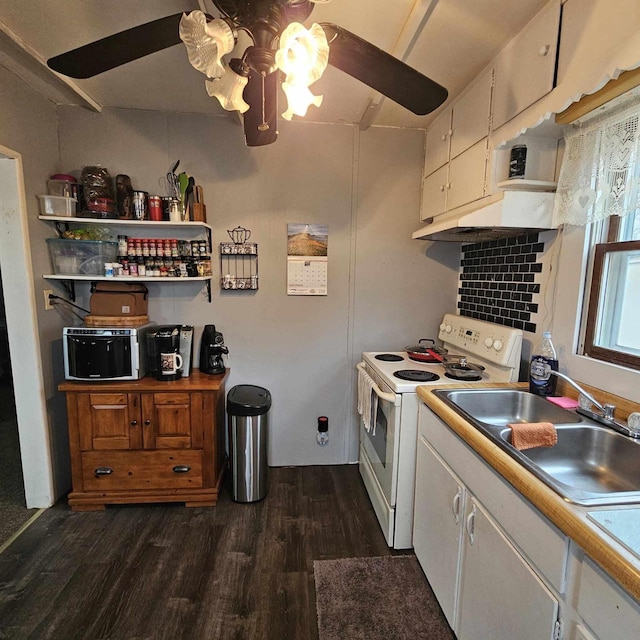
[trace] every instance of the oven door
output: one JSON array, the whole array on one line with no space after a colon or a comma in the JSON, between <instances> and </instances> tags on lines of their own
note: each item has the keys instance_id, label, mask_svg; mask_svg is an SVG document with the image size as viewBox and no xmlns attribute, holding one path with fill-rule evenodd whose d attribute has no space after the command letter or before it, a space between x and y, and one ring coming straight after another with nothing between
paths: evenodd
<instances>
[{"instance_id":1,"label":"oven door","mask_svg":"<svg viewBox=\"0 0 640 640\"><path fill-rule=\"evenodd\" d=\"M389 507L393 508L396 502L400 427L400 419L401 395L395 393L383 385L375 384L372 389L378 398L375 426L367 433L361 420L360 435L361 444L373 473Z\"/></svg>"}]
</instances>

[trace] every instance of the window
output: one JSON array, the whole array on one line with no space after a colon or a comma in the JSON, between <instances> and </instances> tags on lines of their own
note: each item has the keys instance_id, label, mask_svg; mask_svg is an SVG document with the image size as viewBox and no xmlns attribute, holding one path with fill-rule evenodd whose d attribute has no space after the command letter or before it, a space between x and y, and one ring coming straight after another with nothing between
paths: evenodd
<instances>
[{"instance_id":1,"label":"window","mask_svg":"<svg viewBox=\"0 0 640 640\"><path fill-rule=\"evenodd\" d=\"M590 290L585 292L584 337L583 355L640 370L640 334L638 330L640 315L640 99L637 95L578 127L566 135L567 147L559 181L555 210L556 222L577 225L590 225L594 239Z\"/></svg>"},{"instance_id":2,"label":"window","mask_svg":"<svg viewBox=\"0 0 640 640\"><path fill-rule=\"evenodd\" d=\"M640 315L640 238L635 240L605 243L596 245L591 289L589 299L584 351L587 356L640 369L640 333L637 328Z\"/></svg>"}]
</instances>

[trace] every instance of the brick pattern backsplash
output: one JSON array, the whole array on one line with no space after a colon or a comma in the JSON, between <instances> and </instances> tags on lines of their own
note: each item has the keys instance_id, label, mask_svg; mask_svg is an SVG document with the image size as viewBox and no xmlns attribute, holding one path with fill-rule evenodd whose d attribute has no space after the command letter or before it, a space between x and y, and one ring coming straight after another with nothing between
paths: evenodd
<instances>
[{"instance_id":1,"label":"brick pattern backsplash","mask_svg":"<svg viewBox=\"0 0 640 640\"><path fill-rule=\"evenodd\" d=\"M536 317L538 312L542 266L541 255L544 251L544 243L539 241L539 233L534 233L516 237L504 238L466 245L462 246L461 268L458 293L458 308L460 315L524 330L530 332L536 332Z\"/></svg>"}]
</instances>

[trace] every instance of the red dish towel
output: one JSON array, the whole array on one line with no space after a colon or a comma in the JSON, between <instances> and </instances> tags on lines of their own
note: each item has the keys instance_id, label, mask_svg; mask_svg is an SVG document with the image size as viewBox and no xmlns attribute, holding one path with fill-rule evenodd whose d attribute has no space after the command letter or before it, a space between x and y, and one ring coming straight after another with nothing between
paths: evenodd
<instances>
[{"instance_id":1,"label":"red dish towel","mask_svg":"<svg viewBox=\"0 0 640 640\"><path fill-rule=\"evenodd\" d=\"M540 422L538 423L514 423L506 425L512 429L511 440L511 444L517 449L521 450L538 447L549 447L554 446L557 442L557 433L554 424L550 422Z\"/></svg>"}]
</instances>

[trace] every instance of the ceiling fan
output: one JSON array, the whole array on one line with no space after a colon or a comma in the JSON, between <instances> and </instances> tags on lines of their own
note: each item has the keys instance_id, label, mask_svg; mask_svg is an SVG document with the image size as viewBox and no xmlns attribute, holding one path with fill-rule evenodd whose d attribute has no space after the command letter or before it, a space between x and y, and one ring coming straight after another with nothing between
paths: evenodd
<instances>
[{"instance_id":1,"label":"ceiling fan","mask_svg":"<svg viewBox=\"0 0 640 640\"><path fill-rule=\"evenodd\" d=\"M304 115L309 104L319 105L322 97L312 95L307 87L319 77L327 63L341 70L418 115L427 115L446 100L448 94L445 88L389 54L345 29L330 23L322 23L307 30L300 24L309 18L315 3L328 0L211 0L222 16L216 19L199 11L172 15L137 26L51 58L46 62L52 70L74 78L88 78L166 48L185 42L191 64L208 75L207 90L220 99L223 107L244 112L245 141L248 146L259 146L273 143L277 139L278 89L281 82L289 101L289 109L283 115L289 119L292 113ZM246 32L253 42L241 56L225 61L221 56L230 53L236 43L239 30ZM298 73L291 64L302 58L315 64L315 70ZM297 95L302 97L305 106L298 110L292 105Z\"/></svg>"}]
</instances>

